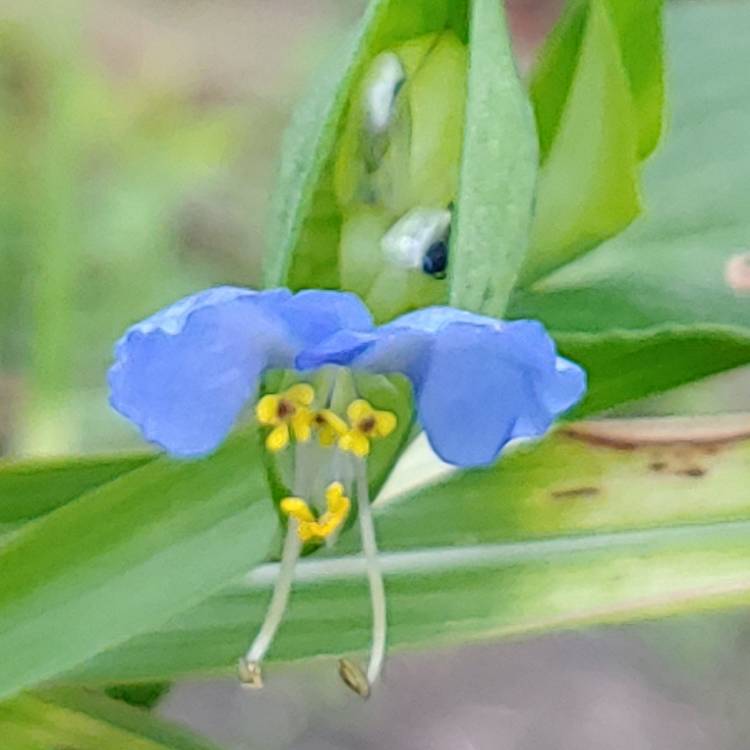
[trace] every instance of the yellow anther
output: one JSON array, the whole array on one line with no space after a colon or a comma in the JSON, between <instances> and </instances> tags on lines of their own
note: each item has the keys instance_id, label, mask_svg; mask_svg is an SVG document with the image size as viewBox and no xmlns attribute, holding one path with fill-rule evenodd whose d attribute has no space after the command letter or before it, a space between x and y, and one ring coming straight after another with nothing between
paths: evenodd
<instances>
[{"instance_id":1,"label":"yellow anther","mask_svg":"<svg viewBox=\"0 0 750 750\"><path fill-rule=\"evenodd\" d=\"M332 446L345 434L348 428L346 422L334 412L329 409L325 409L315 412L313 419L313 427L316 429L320 443L325 446Z\"/></svg>"},{"instance_id":2,"label":"yellow anther","mask_svg":"<svg viewBox=\"0 0 750 750\"><path fill-rule=\"evenodd\" d=\"M314 414L309 408L315 397L314 389L308 384L302 383L293 386L279 394L269 394L260 399L256 407L256 416L261 425L272 428L266 439L266 447L274 453L284 449L289 443L292 432L299 442L305 442L310 439Z\"/></svg>"},{"instance_id":3,"label":"yellow anther","mask_svg":"<svg viewBox=\"0 0 750 750\"><path fill-rule=\"evenodd\" d=\"M294 518L300 523L307 523L315 521L315 517L307 503L303 499L295 497L287 497L281 501L280 507L283 513L289 517Z\"/></svg>"},{"instance_id":4,"label":"yellow anther","mask_svg":"<svg viewBox=\"0 0 750 750\"><path fill-rule=\"evenodd\" d=\"M338 531L345 521L350 511L351 503L340 482L334 482L326 489L326 511L317 519L308 504L302 499L295 497L290 497L283 499L280 506L283 513L298 522L297 532L299 539L303 542L323 542Z\"/></svg>"},{"instance_id":5,"label":"yellow anther","mask_svg":"<svg viewBox=\"0 0 750 750\"><path fill-rule=\"evenodd\" d=\"M339 441L339 447L360 457L365 457L370 453L370 441L377 438L384 438L391 434L397 425L397 418L392 412L375 410L367 400L359 399L350 404L347 411L350 426L348 430Z\"/></svg>"},{"instance_id":6,"label":"yellow anther","mask_svg":"<svg viewBox=\"0 0 750 750\"><path fill-rule=\"evenodd\" d=\"M315 531L318 536L323 539L327 539L339 530L345 521L349 513L351 506L350 500L346 495L343 485L339 482L334 482L326 489L326 498L327 510L318 521L318 527Z\"/></svg>"}]
</instances>

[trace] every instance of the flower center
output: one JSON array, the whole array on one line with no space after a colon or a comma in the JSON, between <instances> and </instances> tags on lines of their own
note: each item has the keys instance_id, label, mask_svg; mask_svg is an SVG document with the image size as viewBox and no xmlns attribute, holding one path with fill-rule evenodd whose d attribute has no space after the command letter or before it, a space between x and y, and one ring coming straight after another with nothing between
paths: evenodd
<instances>
[{"instance_id":1,"label":"flower center","mask_svg":"<svg viewBox=\"0 0 750 750\"><path fill-rule=\"evenodd\" d=\"M375 429L377 423L374 416L369 416L357 423L357 428L362 432L368 435L372 433Z\"/></svg>"},{"instance_id":2,"label":"flower center","mask_svg":"<svg viewBox=\"0 0 750 750\"><path fill-rule=\"evenodd\" d=\"M289 418L293 416L296 412L296 407L292 403L287 400L282 398L279 402L277 409L277 416L279 420L284 420Z\"/></svg>"},{"instance_id":3,"label":"flower center","mask_svg":"<svg viewBox=\"0 0 750 750\"><path fill-rule=\"evenodd\" d=\"M265 618L247 653L239 662L239 677L247 687L262 687L261 662L272 642L286 610L297 561L307 545L333 544L349 518L353 497L357 503L360 531L370 587L373 622L373 637L367 674L347 658L341 661L340 673L346 684L361 696L366 698L380 673L385 653L387 619L384 587L378 562L374 526L370 509L367 459L372 441L387 437L397 428L397 416L391 412L378 410L368 401L356 397L356 383L348 370L341 368L320 371L316 377L317 391L310 383L299 383L280 393L264 395L256 405L255 412L259 424L269 429L265 441L266 449L276 456L274 463L278 483L292 491L280 503L280 511L286 522L284 547L272 596ZM297 443L291 454L283 452L291 442Z\"/></svg>"}]
</instances>

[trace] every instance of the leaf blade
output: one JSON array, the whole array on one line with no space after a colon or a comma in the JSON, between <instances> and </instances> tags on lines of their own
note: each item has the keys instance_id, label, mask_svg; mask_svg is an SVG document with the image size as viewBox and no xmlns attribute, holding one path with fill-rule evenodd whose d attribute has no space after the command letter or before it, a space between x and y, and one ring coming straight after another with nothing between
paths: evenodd
<instances>
[{"instance_id":1,"label":"leaf blade","mask_svg":"<svg viewBox=\"0 0 750 750\"><path fill-rule=\"evenodd\" d=\"M80 495L144 465L155 458L152 453L131 454L62 459L16 461L0 464L0 523L10 524L32 519L50 512Z\"/></svg>"},{"instance_id":2,"label":"leaf blade","mask_svg":"<svg viewBox=\"0 0 750 750\"><path fill-rule=\"evenodd\" d=\"M8 750L36 750L42 741L53 747L74 747L78 750L92 750L126 748L141 750L217 750L214 745L143 710L135 709L96 693L71 689L26 694L0 704L0 730L8 745Z\"/></svg>"},{"instance_id":3,"label":"leaf blade","mask_svg":"<svg viewBox=\"0 0 750 750\"><path fill-rule=\"evenodd\" d=\"M458 474L445 484L424 488L376 509L390 607L390 644L397 648L461 642L718 607L738 606L750 602L750 506L744 487L750 444L750 424L745 416L729 420L645 420L633 423L595 423L593 427L577 427L510 455L495 468ZM262 616L275 567L263 566L192 611L177 617L160 630L98 657L69 676L73 680L142 679L224 670ZM300 568L291 608L270 656L285 660L364 649L369 639L368 597L361 560L351 556L357 540L343 539L338 555L306 559Z\"/></svg>"},{"instance_id":4,"label":"leaf blade","mask_svg":"<svg viewBox=\"0 0 750 750\"><path fill-rule=\"evenodd\" d=\"M602 0L590 0L574 77L549 150L540 172L535 217L532 228L529 253L521 270L520 285L527 286L585 253L629 224L639 214L638 122L627 72L623 64L617 31Z\"/></svg>"},{"instance_id":5,"label":"leaf blade","mask_svg":"<svg viewBox=\"0 0 750 750\"><path fill-rule=\"evenodd\" d=\"M473 0L472 11L466 120L455 224L455 238L451 242L450 285L450 305L498 316L503 313L526 249L536 175L537 145L531 110L516 71L502 7L492 0Z\"/></svg>"},{"instance_id":6,"label":"leaf blade","mask_svg":"<svg viewBox=\"0 0 750 750\"><path fill-rule=\"evenodd\" d=\"M87 658L157 624L201 600L241 570L265 557L276 523L257 453L242 438L233 440L210 460L184 463L160 459L99 488L21 530L0 552L0 654L5 665L0 680L0 695L8 696L70 668ZM251 528L256 535L255 544L247 545Z\"/></svg>"}]
</instances>

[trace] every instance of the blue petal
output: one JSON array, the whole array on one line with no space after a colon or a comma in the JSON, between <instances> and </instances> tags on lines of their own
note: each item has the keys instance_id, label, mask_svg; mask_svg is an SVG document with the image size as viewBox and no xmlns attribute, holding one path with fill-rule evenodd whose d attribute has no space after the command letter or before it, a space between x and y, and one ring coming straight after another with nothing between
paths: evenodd
<instances>
[{"instance_id":1,"label":"blue petal","mask_svg":"<svg viewBox=\"0 0 750 750\"><path fill-rule=\"evenodd\" d=\"M116 345L116 360L109 373L112 406L139 427L147 439L158 444L174 455L185 457L202 455L215 449L224 439L249 398L255 394L259 377L265 367L289 367L296 352L285 324L274 311L292 296L282 289L258 293L229 286L205 291L182 300L131 328Z\"/></svg>"},{"instance_id":2,"label":"blue petal","mask_svg":"<svg viewBox=\"0 0 750 750\"><path fill-rule=\"evenodd\" d=\"M425 308L400 316L388 324L387 328L409 328L431 333L436 333L451 323L471 323L493 327L500 327L503 323L493 318L446 306L434 306Z\"/></svg>"},{"instance_id":3,"label":"blue petal","mask_svg":"<svg viewBox=\"0 0 750 750\"><path fill-rule=\"evenodd\" d=\"M429 366L424 382L417 395L420 420L436 453L447 462L463 466L474 466L492 463L509 440L519 437L534 437L544 434L559 415L579 399L585 390L585 375L577 365L557 357L554 343L541 324L534 321L522 321L500 324L481 319L473 323L451 323L438 330L432 347Z\"/></svg>"},{"instance_id":4,"label":"blue petal","mask_svg":"<svg viewBox=\"0 0 750 750\"><path fill-rule=\"evenodd\" d=\"M313 347L343 329L355 331L368 331L374 328L371 313L359 298L353 293L322 290L306 290L295 295L278 307L278 312L288 324L291 332L298 340L301 347Z\"/></svg>"},{"instance_id":5,"label":"blue petal","mask_svg":"<svg viewBox=\"0 0 750 750\"><path fill-rule=\"evenodd\" d=\"M514 351L519 361L533 373L536 397L554 417L566 411L582 398L586 390L586 373L578 365L557 355L555 344L541 323L531 320L521 320L504 324L503 331L512 339ZM534 434L542 434L546 429Z\"/></svg>"},{"instance_id":6,"label":"blue petal","mask_svg":"<svg viewBox=\"0 0 750 750\"><path fill-rule=\"evenodd\" d=\"M264 307L276 306L292 297L292 293L285 289L276 289L261 293L244 288L228 286L221 286L207 289L181 299L131 327L121 339L117 342L116 347L126 340L130 333L136 330L146 334L156 330L161 330L167 333L178 333L183 327L188 316L199 309L219 305L239 299L250 299L261 300Z\"/></svg>"},{"instance_id":7,"label":"blue petal","mask_svg":"<svg viewBox=\"0 0 750 750\"><path fill-rule=\"evenodd\" d=\"M323 341L300 352L295 361L295 367L303 371L316 369L328 365L350 366L358 356L370 349L372 345L379 341L381 335L377 332L341 330Z\"/></svg>"},{"instance_id":8,"label":"blue petal","mask_svg":"<svg viewBox=\"0 0 750 750\"><path fill-rule=\"evenodd\" d=\"M401 373L407 375L416 386L422 381L433 338L431 334L448 323L458 320L475 320L481 317L448 307L431 307L401 316L391 323L376 329L355 331L343 330L302 351L296 361L296 366L302 370L314 369L328 364L332 364L381 373Z\"/></svg>"},{"instance_id":9,"label":"blue petal","mask_svg":"<svg viewBox=\"0 0 750 750\"><path fill-rule=\"evenodd\" d=\"M525 371L514 364L506 337L490 327L468 323L456 323L447 327L437 336L432 348L428 372L417 396L420 421L435 452L448 463L463 466L473 466L491 463L511 438L520 412L533 400Z\"/></svg>"},{"instance_id":10,"label":"blue petal","mask_svg":"<svg viewBox=\"0 0 750 750\"><path fill-rule=\"evenodd\" d=\"M501 322L491 318L447 307L434 307L407 314L380 328L366 333L341 332L298 356L297 366L312 367L333 363L382 373L399 372L408 376L414 385L420 420L435 451L446 461L460 466L473 466L491 463L511 438L543 435L559 415L579 400L585 391L585 374L581 368L557 355L554 343L542 325L535 321Z\"/></svg>"}]
</instances>

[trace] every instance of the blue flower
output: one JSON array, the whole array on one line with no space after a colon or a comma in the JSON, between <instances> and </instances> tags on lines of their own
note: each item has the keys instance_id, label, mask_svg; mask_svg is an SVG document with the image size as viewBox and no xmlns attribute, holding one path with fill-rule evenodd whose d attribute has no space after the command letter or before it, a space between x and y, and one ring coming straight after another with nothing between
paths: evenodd
<instances>
[{"instance_id":1,"label":"blue flower","mask_svg":"<svg viewBox=\"0 0 750 750\"><path fill-rule=\"evenodd\" d=\"M307 291L294 295L285 289L256 292L224 286L188 297L131 328L116 346L116 361L109 373L112 406L140 427L145 437L179 457L208 454L222 442L247 403L255 397L261 375L268 368L292 368L305 371L333 364L384 374L402 373L412 381L419 419L435 452L445 461L462 467L490 464L512 438L542 436L558 416L580 400L585 391L585 374L579 366L557 355L554 343L541 324L534 321L506 322L446 307L433 307L405 315L376 329L368 311L356 296L343 292Z\"/></svg>"},{"instance_id":2,"label":"blue flower","mask_svg":"<svg viewBox=\"0 0 750 750\"><path fill-rule=\"evenodd\" d=\"M213 451L223 441L249 401L255 401L263 372L272 367L306 372L333 365L387 374L401 373L411 380L419 419L435 452L449 463L467 467L491 463L511 438L543 435L556 417L583 397L586 376L581 368L557 355L554 343L541 324L534 321L506 322L446 307L433 307L403 316L378 328L360 299L349 293L310 290L296 294L280 289L259 292L224 286L190 296L130 328L115 346L115 362L109 372L112 406L138 426L146 438L179 457L199 456ZM372 440L388 437L399 426L396 414L378 409L349 391L354 380L331 368L330 389L299 381L281 393L264 395L254 407L259 423L269 429L265 444L272 453L285 450L292 439L296 442L290 461L279 462L279 491L293 493L277 500L287 521L280 567L267 617L239 665L240 679L250 687L262 685L261 664L279 626L292 583L296 562L305 546L334 543L356 503L373 607L373 640L367 674L349 659L340 661L340 672L349 686L366 696L380 673L385 653L387 615L369 496L367 457ZM344 405L334 394L339 381L354 400ZM307 449L314 433L322 449Z\"/></svg>"},{"instance_id":3,"label":"blue flower","mask_svg":"<svg viewBox=\"0 0 750 750\"><path fill-rule=\"evenodd\" d=\"M556 418L580 400L586 389L585 372L577 365L557 355L554 343L540 322L524 320L507 322L447 307L432 307L405 315L382 327L368 331L343 330L300 353L295 360L298 369L313 369L329 362L379 373L403 372L413 384L420 422L435 452L448 463L463 466L490 464L512 438L540 436L548 430Z\"/></svg>"},{"instance_id":4,"label":"blue flower","mask_svg":"<svg viewBox=\"0 0 750 750\"><path fill-rule=\"evenodd\" d=\"M233 287L220 287L200 292L181 300L130 328L115 346L115 362L109 371L110 403L119 412L137 425L146 439L181 457L199 456L211 452L223 441L247 403L255 396L262 373L269 368L291 368L298 352L316 345L340 330L372 330L370 312L354 294L328 291L306 291L294 295L287 290L277 289L259 292Z\"/></svg>"}]
</instances>

